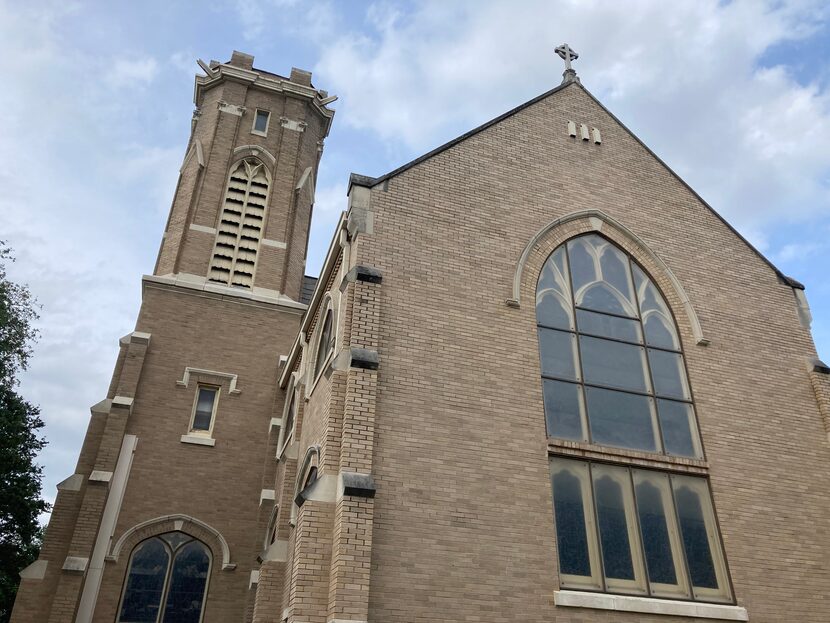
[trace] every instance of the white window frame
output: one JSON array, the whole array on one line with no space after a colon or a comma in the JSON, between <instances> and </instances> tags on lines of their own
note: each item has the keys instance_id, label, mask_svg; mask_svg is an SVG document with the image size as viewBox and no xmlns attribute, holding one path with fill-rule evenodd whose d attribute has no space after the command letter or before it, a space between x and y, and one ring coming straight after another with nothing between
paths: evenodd
<instances>
[{"instance_id":1,"label":"white window frame","mask_svg":"<svg viewBox=\"0 0 830 623\"><path fill-rule=\"evenodd\" d=\"M216 418L216 414L221 391L221 386L205 383L199 383L197 385L192 408L188 431L188 435L199 436L212 439ZM212 406L210 425L209 430L198 429L194 429L194 425L199 396L202 389L210 390L214 390L215 394Z\"/></svg>"},{"instance_id":2,"label":"white window frame","mask_svg":"<svg viewBox=\"0 0 830 623\"><path fill-rule=\"evenodd\" d=\"M267 110L257 108L254 113L252 122L251 133L252 134L264 137L267 137L269 127L270 123L271 112ZM260 131L256 129L256 122L258 117L260 113L264 113L267 115L266 122L265 131Z\"/></svg>"}]
</instances>

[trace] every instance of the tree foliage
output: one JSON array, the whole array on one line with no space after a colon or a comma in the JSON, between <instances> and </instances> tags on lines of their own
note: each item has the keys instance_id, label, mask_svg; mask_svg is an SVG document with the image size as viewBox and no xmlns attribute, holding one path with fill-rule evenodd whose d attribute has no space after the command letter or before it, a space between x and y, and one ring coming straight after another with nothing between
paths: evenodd
<instances>
[{"instance_id":1,"label":"tree foliage","mask_svg":"<svg viewBox=\"0 0 830 623\"><path fill-rule=\"evenodd\" d=\"M36 456L47 442L38 434L43 425L38 407L23 399L17 392L20 372L26 369L32 352L32 345L39 335L33 323L38 319L37 304L26 286L9 281L6 271L6 261L13 261L9 247L0 240L0 623L9 620L19 580L18 572L37 558L42 532L37 517L49 507L41 498L42 468L35 463Z\"/></svg>"}]
</instances>

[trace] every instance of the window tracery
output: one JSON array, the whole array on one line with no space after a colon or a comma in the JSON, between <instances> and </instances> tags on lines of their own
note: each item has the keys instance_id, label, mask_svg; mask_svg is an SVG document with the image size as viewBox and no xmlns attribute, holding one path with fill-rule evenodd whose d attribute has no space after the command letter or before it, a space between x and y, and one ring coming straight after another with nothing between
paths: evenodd
<instances>
[{"instance_id":1,"label":"window tracery","mask_svg":"<svg viewBox=\"0 0 830 623\"><path fill-rule=\"evenodd\" d=\"M556 248L545 262L537 284L536 306L547 437L592 444L601 455L604 446L691 459L704 458L680 341L671 311L656 285L633 259L605 238L593 233L572 239ZM629 464L612 464L620 458L609 453L604 463L554 455L550 461L561 585L566 588L728 603L732 597L707 478L699 476L643 469Z\"/></svg>"}]
</instances>

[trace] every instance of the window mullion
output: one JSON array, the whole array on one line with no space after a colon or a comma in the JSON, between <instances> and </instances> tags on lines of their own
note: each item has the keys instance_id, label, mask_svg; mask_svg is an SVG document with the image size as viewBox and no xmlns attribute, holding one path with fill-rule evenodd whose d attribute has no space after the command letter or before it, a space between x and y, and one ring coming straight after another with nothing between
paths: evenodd
<instances>
[{"instance_id":1,"label":"window mullion","mask_svg":"<svg viewBox=\"0 0 830 623\"><path fill-rule=\"evenodd\" d=\"M164 615L166 608L167 597L172 576L172 570L174 562L175 553L169 545L165 541L165 546L170 552L166 573L159 611L157 615L156 623L163 623L164 619Z\"/></svg>"},{"instance_id":2,"label":"window mullion","mask_svg":"<svg viewBox=\"0 0 830 623\"><path fill-rule=\"evenodd\" d=\"M643 534L640 523L639 516L639 511L636 488L634 484L633 473L632 468L625 468L628 474L634 508L632 520L635 526L636 538L641 553L642 567L645 578L645 585L648 595L652 596L651 582L649 574L648 563L645 548L643 541Z\"/></svg>"},{"instance_id":3,"label":"window mullion","mask_svg":"<svg viewBox=\"0 0 830 623\"><path fill-rule=\"evenodd\" d=\"M652 425L656 427L658 447L662 455L666 453L656 397L656 389L649 359L645 328L642 321L642 316L639 298L636 287L633 283L632 278L632 291L640 325L643 341L642 350L651 391ZM629 270L629 275L632 275L631 258L628 258Z\"/></svg>"},{"instance_id":4,"label":"window mullion","mask_svg":"<svg viewBox=\"0 0 830 623\"><path fill-rule=\"evenodd\" d=\"M597 509L595 492L593 481L593 462L587 462L588 470L588 479L591 495L591 505L593 512L593 519L591 523L592 535L598 554L599 573L601 586L603 592L608 592L608 589L605 577L605 566L602 545L602 540L599 533L599 514ZM588 531L588 527L586 524L586 535Z\"/></svg>"},{"instance_id":5,"label":"window mullion","mask_svg":"<svg viewBox=\"0 0 830 623\"><path fill-rule=\"evenodd\" d=\"M679 514L675 496L673 474L669 474L669 490L672 502L672 509L674 513L674 523L678 532L680 554L682 558L685 572L688 579L689 595L689 599L697 601L693 584L691 570L688 563L685 544L679 518Z\"/></svg>"},{"instance_id":6,"label":"window mullion","mask_svg":"<svg viewBox=\"0 0 830 623\"><path fill-rule=\"evenodd\" d=\"M236 246L231 269L231 283L228 285L233 285L233 278L236 273L237 263L240 253L242 236L244 229L245 217L249 200L250 188L251 190L252 177L249 173L246 166L246 178L247 176L246 187L243 202L241 209L239 229L237 236Z\"/></svg>"},{"instance_id":7,"label":"window mullion","mask_svg":"<svg viewBox=\"0 0 830 623\"><path fill-rule=\"evenodd\" d=\"M589 443L592 443L592 437L586 397L584 387L584 372L582 368L582 363L581 348L579 338L579 329L576 316L575 295L569 250L566 243L564 258L570 292L571 312L571 317L576 347L577 364L575 368L578 372L579 394L581 398L580 409L580 414L583 430L583 439ZM604 585L604 573L603 575L603 587Z\"/></svg>"}]
</instances>

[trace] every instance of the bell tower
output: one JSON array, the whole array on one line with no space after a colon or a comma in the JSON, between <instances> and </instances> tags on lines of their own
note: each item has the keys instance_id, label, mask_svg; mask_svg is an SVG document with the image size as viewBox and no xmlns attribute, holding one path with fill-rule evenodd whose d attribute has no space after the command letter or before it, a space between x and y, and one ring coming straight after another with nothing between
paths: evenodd
<instances>
[{"instance_id":1,"label":"bell tower","mask_svg":"<svg viewBox=\"0 0 830 623\"><path fill-rule=\"evenodd\" d=\"M253 56L234 51L230 63L200 63L206 75L196 77L192 131L153 276L213 291L223 291L224 285L247 293L254 298L278 301L282 296L297 301L301 290L316 175L324 138L329 131L334 112L325 106L334 99L311 85L311 73L293 68L288 79L253 67Z\"/></svg>"},{"instance_id":2,"label":"bell tower","mask_svg":"<svg viewBox=\"0 0 830 623\"><path fill-rule=\"evenodd\" d=\"M234 51L229 63L198 63L206 75L196 76L191 131L154 271L142 278L142 303L135 329L122 338L110 386L94 406L75 472L61 482L39 560L24 571L12 619L16 622L187 621L214 623L250 620L257 560L273 503L277 418L284 406L277 380L282 358L289 353L307 305L302 300L305 260L318 164L334 113L327 105L336 99L312 86L311 73L293 68L287 77L254 68L252 56Z\"/></svg>"}]
</instances>

